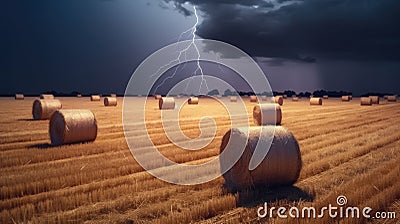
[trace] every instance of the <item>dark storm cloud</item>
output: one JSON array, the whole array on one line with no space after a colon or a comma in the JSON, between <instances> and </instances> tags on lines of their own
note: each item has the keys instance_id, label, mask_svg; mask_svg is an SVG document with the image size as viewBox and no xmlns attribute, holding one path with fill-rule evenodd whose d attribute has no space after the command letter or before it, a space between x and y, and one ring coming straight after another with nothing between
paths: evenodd
<instances>
[{"instance_id":1,"label":"dark storm cloud","mask_svg":"<svg viewBox=\"0 0 400 224\"><path fill-rule=\"evenodd\" d=\"M396 0L362 0L358 1L338 0L272 1L274 4L259 0L252 0L248 1L242 0L202 0L192 0L188 2L196 5L202 11L204 20L198 28L197 33L200 37L221 40L236 45L253 56L274 57L298 59L308 62L312 62L319 58L355 60L400 60L400 29L398 29L400 18L400 2ZM175 3L182 4L187 1L181 0L176 0Z\"/></svg>"}]
</instances>

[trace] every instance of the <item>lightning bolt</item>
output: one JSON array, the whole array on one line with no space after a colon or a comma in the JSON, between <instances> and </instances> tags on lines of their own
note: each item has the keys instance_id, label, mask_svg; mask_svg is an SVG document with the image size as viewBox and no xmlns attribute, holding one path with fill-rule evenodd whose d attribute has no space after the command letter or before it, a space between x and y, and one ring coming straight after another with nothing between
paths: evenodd
<instances>
[{"instance_id":1,"label":"lightning bolt","mask_svg":"<svg viewBox=\"0 0 400 224\"><path fill-rule=\"evenodd\" d=\"M182 50L178 51L178 55L177 58L162 66L153 74L149 77L151 78L163 72L168 67L175 63L181 64L181 59L183 56L186 61L187 57L187 53L190 48L193 47L197 55L196 65L196 69L193 73L193 75L187 83L185 90L187 92L188 87L192 80L197 75L198 71L200 74L201 80L199 88L199 95L204 84L208 92L209 88L205 78L203 70L200 64L200 53L198 48L195 42L197 29L197 26L199 22L199 18L197 13L196 6L193 6L194 12L195 18L196 16L196 21L194 25L190 28L180 34L177 42L179 42L184 35L190 32L191 34L191 42ZM155 89L155 93L158 88L165 84L167 80L174 78L178 71L182 71L186 64L185 64L179 69L180 65L176 66L172 74L165 78Z\"/></svg>"}]
</instances>

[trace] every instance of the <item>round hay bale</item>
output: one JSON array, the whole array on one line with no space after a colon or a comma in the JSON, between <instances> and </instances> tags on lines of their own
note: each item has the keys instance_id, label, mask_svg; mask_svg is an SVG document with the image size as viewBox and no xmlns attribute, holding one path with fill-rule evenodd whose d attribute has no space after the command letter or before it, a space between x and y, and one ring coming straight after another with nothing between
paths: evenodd
<instances>
[{"instance_id":1,"label":"round hay bale","mask_svg":"<svg viewBox=\"0 0 400 224\"><path fill-rule=\"evenodd\" d=\"M388 99L388 95L384 95L383 99L384 97L384 99Z\"/></svg>"},{"instance_id":2,"label":"round hay bale","mask_svg":"<svg viewBox=\"0 0 400 224\"><path fill-rule=\"evenodd\" d=\"M220 152L227 150L237 151L234 144L228 144L230 138L240 138L247 143L244 151L240 158L234 166L223 175L227 187L236 190L243 190L259 186L270 186L291 185L296 182L300 174L302 164L301 155L298 142L291 132L281 126L256 126L248 128L233 128L224 135L220 148ZM255 150L256 145L268 141L273 132L274 137L270 148L266 156L260 164L253 170L249 170L249 164ZM220 166L222 171L229 165L230 161L225 161L221 156ZM246 136L248 130L250 136ZM268 151L268 148L263 149Z\"/></svg>"},{"instance_id":3,"label":"round hay bale","mask_svg":"<svg viewBox=\"0 0 400 224\"><path fill-rule=\"evenodd\" d=\"M257 97L255 95L251 95L253 96L250 96L250 102L257 102Z\"/></svg>"},{"instance_id":4,"label":"round hay bale","mask_svg":"<svg viewBox=\"0 0 400 224\"><path fill-rule=\"evenodd\" d=\"M62 105L60 101L56 99L37 99L33 101L32 111L33 119L36 120L42 120L49 119L53 113L57 110L62 108Z\"/></svg>"},{"instance_id":5,"label":"round hay bale","mask_svg":"<svg viewBox=\"0 0 400 224\"><path fill-rule=\"evenodd\" d=\"M199 102L199 98L197 97L190 97L188 100L188 104L198 104Z\"/></svg>"},{"instance_id":6,"label":"round hay bale","mask_svg":"<svg viewBox=\"0 0 400 224\"><path fill-rule=\"evenodd\" d=\"M350 96L346 95L347 96L343 96L341 97L342 101L346 102L350 101Z\"/></svg>"},{"instance_id":7,"label":"round hay bale","mask_svg":"<svg viewBox=\"0 0 400 224\"><path fill-rule=\"evenodd\" d=\"M372 104L379 104L379 96L368 96L371 98L372 102Z\"/></svg>"},{"instance_id":8,"label":"round hay bale","mask_svg":"<svg viewBox=\"0 0 400 224\"><path fill-rule=\"evenodd\" d=\"M83 96L81 94L77 94L77 97L80 98Z\"/></svg>"},{"instance_id":9,"label":"round hay bale","mask_svg":"<svg viewBox=\"0 0 400 224\"><path fill-rule=\"evenodd\" d=\"M397 100L397 96L395 95L391 95L387 97L387 100L390 102L396 102Z\"/></svg>"},{"instance_id":10,"label":"round hay bale","mask_svg":"<svg viewBox=\"0 0 400 224\"><path fill-rule=\"evenodd\" d=\"M323 95L323 99L328 99L330 97L327 95Z\"/></svg>"},{"instance_id":11,"label":"round hay bale","mask_svg":"<svg viewBox=\"0 0 400 224\"><path fill-rule=\"evenodd\" d=\"M82 142L86 142L95 141L97 134L97 123L96 119L94 115L90 110L70 109L61 109L54 112L50 119L49 130L50 137L52 145L58 145L74 143Z\"/></svg>"},{"instance_id":12,"label":"round hay bale","mask_svg":"<svg viewBox=\"0 0 400 224\"><path fill-rule=\"evenodd\" d=\"M292 97L292 101L296 101L294 102L299 101L299 98L297 97Z\"/></svg>"},{"instance_id":13,"label":"round hay bale","mask_svg":"<svg viewBox=\"0 0 400 224\"><path fill-rule=\"evenodd\" d=\"M322 99L317 97L314 97L310 99L310 105L322 105Z\"/></svg>"},{"instance_id":14,"label":"round hay bale","mask_svg":"<svg viewBox=\"0 0 400 224\"><path fill-rule=\"evenodd\" d=\"M154 96L156 100L158 100L162 98L162 96L158 94Z\"/></svg>"},{"instance_id":15,"label":"round hay bale","mask_svg":"<svg viewBox=\"0 0 400 224\"><path fill-rule=\"evenodd\" d=\"M349 95L349 99L352 100L353 98L353 96L351 95Z\"/></svg>"},{"instance_id":16,"label":"round hay bale","mask_svg":"<svg viewBox=\"0 0 400 224\"><path fill-rule=\"evenodd\" d=\"M55 98L53 94L41 94L40 97L40 99L54 99Z\"/></svg>"},{"instance_id":17,"label":"round hay bale","mask_svg":"<svg viewBox=\"0 0 400 224\"><path fill-rule=\"evenodd\" d=\"M101 98L100 95L91 95L90 100L93 101L100 101Z\"/></svg>"},{"instance_id":18,"label":"round hay bale","mask_svg":"<svg viewBox=\"0 0 400 224\"><path fill-rule=\"evenodd\" d=\"M104 106L117 106L117 98L115 97L105 97L104 100Z\"/></svg>"},{"instance_id":19,"label":"round hay bale","mask_svg":"<svg viewBox=\"0 0 400 224\"><path fill-rule=\"evenodd\" d=\"M230 102L237 102L237 97L235 96L231 96L230 98Z\"/></svg>"},{"instance_id":20,"label":"round hay bale","mask_svg":"<svg viewBox=\"0 0 400 224\"><path fill-rule=\"evenodd\" d=\"M274 99L275 103L279 104L281 107L283 104L283 96L275 96Z\"/></svg>"},{"instance_id":21,"label":"round hay bale","mask_svg":"<svg viewBox=\"0 0 400 224\"><path fill-rule=\"evenodd\" d=\"M283 99L287 99L287 95L285 95L287 94L283 95Z\"/></svg>"},{"instance_id":22,"label":"round hay bale","mask_svg":"<svg viewBox=\"0 0 400 224\"><path fill-rule=\"evenodd\" d=\"M369 97L361 97L360 100L360 105L362 106L367 105L371 106L369 105L372 105L372 99Z\"/></svg>"},{"instance_id":23,"label":"round hay bale","mask_svg":"<svg viewBox=\"0 0 400 224\"><path fill-rule=\"evenodd\" d=\"M24 95L22 94L15 94L15 100L24 100Z\"/></svg>"},{"instance_id":24,"label":"round hay bale","mask_svg":"<svg viewBox=\"0 0 400 224\"><path fill-rule=\"evenodd\" d=\"M171 109L175 109L175 101L173 97L161 97L163 98L159 99L159 108L160 110Z\"/></svg>"},{"instance_id":25,"label":"round hay bale","mask_svg":"<svg viewBox=\"0 0 400 224\"><path fill-rule=\"evenodd\" d=\"M110 94L110 97L112 97L116 98L117 96L117 94Z\"/></svg>"},{"instance_id":26,"label":"round hay bale","mask_svg":"<svg viewBox=\"0 0 400 224\"><path fill-rule=\"evenodd\" d=\"M253 107L253 120L256 125L279 125L281 124L282 116L281 108L279 104L269 103L265 104L259 104Z\"/></svg>"}]
</instances>

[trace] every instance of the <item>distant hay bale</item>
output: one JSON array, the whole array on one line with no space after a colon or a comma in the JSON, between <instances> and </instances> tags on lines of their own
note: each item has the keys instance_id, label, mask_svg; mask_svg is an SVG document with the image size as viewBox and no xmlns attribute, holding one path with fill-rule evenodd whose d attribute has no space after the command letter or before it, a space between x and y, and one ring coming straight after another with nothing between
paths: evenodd
<instances>
[{"instance_id":1,"label":"distant hay bale","mask_svg":"<svg viewBox=\"0 0 400 224\"><path fill-rule=\"evenodd\" d=\"M310 99L310 105L322 105L322 99L318 97L314 97Z\"/></svg>"},{"instance_id":2,"label":"distant hay bale","mask_svg":"<svg viewBox=\"0 0 400 224\"><path fill-rule=\"evenodd\" d=\"M230 98L230 102L237 102L237 97L235 96L231 96Z\"/></svg>"},{"instance_id":3,"label":"distant hay bale","mask_svg":"<svg viewBox=\"0 0 400 224\"><path fill-rule=\"evenodd\" d=\"M116 98L117 96L117 94L110 94L110 96Z\"/></svg>"},{"instance_id":4,"label":"distant hay bale","mask_svg":"<svg viewBox=\"0 0 400 224\"><path fill-rule=\"evenodd\" d=\"M388 99L388 95L384 95L383 99L384 97L384 99Z\"/></svg>"},{"instance_id":5,"label":"distant hay bale","mask_svg":"<svg viewBox=\"0 0 400 224\"><path fill-rule=\"evenodd\" d=\"M104 100L104 106L117 106L117 98L115 97L105 97Z\"/></svg>"},{"instance_id":6,"label":"distant hay bale","mask_svg":"<svg viewBox=\"0 0 400 224\"><path fill-rule=\"evenodd\" d=\"M22 94L15 94L15 100L24 100L24 95Z\"/></svg>"},{"instance_id":7,"label":"distant hay bale","mask_svg":"<svg viewBox=\"0 0 400 224\"><path fill-rule=\"evenodd\" d=\"M323 99L328 99L330 97L327 95L323 95Z\"/></svg>"},{"instance_id":8,"label":"distant hay bale","mask_svg":"<svg viewBox=\"0 0 400 224\"><path fill-rule=\"evenodd\" d=\"M199 102L199 98L197 97L190 97L188 100L188 104L198 104Z\"/></svg>"},{"instance_id":9,"label":"distant hay bale","mask_svg":"<svg viewBox=\"0 0 400 224\"><path fill-rule=\"evenodd\" d=\"M100 101L101 98L100 95L91 95L90 100L93 101Z\"/></svg>"},{"instance_id":10,"label":"distant hay bale","mask_svg":"<svg viewBox=\"0 0 400 224\"><path fill-rule=\"evenodd\" d=\"M251 95L250 98L250 102L257 102L258 100L257 101L257 96L253 95Z\"/></svg>"},{"instance_id":11,"label":"distant hay bale","mask_svg":"<svg viewBox=\"0 0 400 224\"><path fill-rule=\"evenodd\" d=\"M368 96L371 98L372 102L372 104L379 104L379 96Z\"/></svg>"},{"instance_id":12,"label":"distant hay bale","mask_svg":"<svg viewBox=\"0 0 400 224\"><path fill-rule=\"evenodd\" d=\"M173 97L161 97L163 98L159 99L159 109L162 110L171 109L175 109L175 101Z\"/></svg>"},{"instance_id":13,"label":"distant hay bale","mask_svg":"<svg viewBox=\"0 0 400 224\"><path fill-rule=\"evenodd\" d=\"M267 96L263 96L265 95L261 96L261 100L263 101L267 101L268 100Z\"/></svg>"},{"instance_id":14,"label":"distant hay bale","mask_svg":"<svg viewBox=\"0 0 400 224\"><path fill-rule=\"evenodd\" d=\"M279 104L281 107L283 104L283 96L275 96L274 99L275 103Z\"/></svg>"},{"instance_id":15,"label":"distant hay bale","mask_svg":"<svg viewBox=\"0 0 400 224\"><path fill-rule=\"evenodd\" d=\"M283 99L287 99L287 95L285 95L287 94L283 95Z\"/></svg>"},{"instance_id":16,"label":"distant hay bale","mask_svg":"<svg viewBox=\"0 0 400 224\"><path fill-rule=\"evenodd\" d=\"M361 97L360 100L360 104L361 106L368 105L372 105L372 99L369 97Z\"/></svg>"},{"instance_id":17,"label":"distant hay bale","mask_svg":"<svg viewBox=\"0 0 400 224\"><path fill-rule=\"evenodd\" d=\"M154 96L156 100L158 100L162 98L162 96L158 94Z\"/></svg>"},{"instance_id":18,"label":"distant hay bale","mask_svg":"<svg viewBox=\"0 0 400 224\"><path fill-rule=\"evenodd\" d=\"M397 100L397 96L395 95L391 95L387 97L387 100L390 102L396 102Z\"/></svg>"},{"instance_id":19,"label":"distant hay bale","mask_svg":"<svg viewBox=\"0 0 400 224\"><path fill-rule=\"evenodd\" d=\"M240 141L247 141L245 149L237 163L223 175L227 187L233 190L244 190L255 187L290 185L294 184L299 177L302 165L301 155L298 142L291 132L280 126L255 126L257 127L233 128L224 135L220 148L220 152L227 151L226 153L237 151L237 144L228 144L230 138ZM272 134L274 138L266 156L262 162L254 170L250 171L249 166L250 160L253 155L257 143L266 144ZM223 156L219 158L221 170L226 170L231 163L229 159ZM248 130L249 136L246 135ZM267 148L262 150L268 150Z\"/></svg>"},{"instance_id":20,"label":"distant hay bale","mask_svg":"<svg viewBox=\"0 0 400 224\"><path fill-rule=\"evenodd\" d=\"M77 94L77 97L80 98L83 96L81 94Z\"/></svg>"},{"instance_id":21,"label":"distant hay bale","mask_svg":"<svg viewBox=\"0 0 400 224\"><path fill-rule=\"evenodd\" d=\"M42 120L49 119L53 113L57 110L62 108L62 105L60 101L56 99L37 99L33 101L32 111L33 119L36 120Z\"/></svg>"},{"instance_id":22,"label":"distant hay bale","mask_svg":"<svg viewBox=\"0 0 400 224\"><path fill-rule=\"evenodd\" d=\"M352 100L353 98L353 96L351 95L349 95L349 99Z\"/></svg>"},{"instance_id":23,"label":"distant hay bale","mask_svg":"<svg viewBox=\"0 0 400 224\"><path fill-rule=\"evenodd\" d=\"M350 101L350 96L346 95L347 96L343 96L341 97L342 101L346 102Z\"/></svg>"},{"instance_id":24,"label":"distant hay bale","mask_svg":"<svg viewBox=\"0 0 400 224\"><path fill-rule=\"evenodd\" d=\"M281 108L279 104L273 103L268 103L264 104L259 104L253 107L253 120L256 125L279 125L281 124L282 116Z\"/></svg>"},{"instance_id":25,"label":"distant hay bale","mask_svg":"<svg viewBox=\"0 0 400 224\"><path fill-rule=\"evenodd\" d=\"M50 119L49 130L50 137L52 145L58 145L74 143L82 142L86 142L95 141L97 134L97 122L94 114L90 110L70 109L61 109L54 112Z\"/></svg>"},{"instance_id":26,"label":"distant hay bale","mask_svg":"<svg viewBox=\"0 0 400 224\"><path fill-rule=\"evenodd\" d=\"M299 101L299 97L292 97L292 101L296 101L295 102Z\"/></svg>"},{"instance_id":27,"label":"distant hay bale","mask_svg":"<svg viewBox=\"0 0 400 224\"><path fill-rule=\"evenodd\" d=\"M55 98L53 94L41 94L40 97L40 99L54 99Z\"/></svg>"}]
</instances>

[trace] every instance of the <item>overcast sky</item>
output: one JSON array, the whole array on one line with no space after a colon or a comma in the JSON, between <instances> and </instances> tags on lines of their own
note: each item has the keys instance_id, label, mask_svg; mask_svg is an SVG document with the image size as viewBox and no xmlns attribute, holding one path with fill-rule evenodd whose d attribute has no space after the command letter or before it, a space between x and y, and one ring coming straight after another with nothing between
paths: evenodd
<instances>
[{"instance_id":1,"label":"overcast sky","mask_svg":"<svg viewBox=\"0 0 400 224\"><path fill-rule=\"evenodd\" d=\"M114 92L123 93L133 71L149 55L160 48L177 41L180 33L191 27L196 20L193 14L193 4L197 8L200 18L196 33L197 37L220 40L237 46L255 58L265 73L273 89L279 91L289 89L297 91L310 91L318 89L353 91L354 95L369 92L384 92L400 94L400 0L310 0L298 1L276 0L272 1L262 0L177 0L173 1L153 0L45 0L31 1L17 0L3 2L0 8L1 22L0 94L11 94L15 92L22 92L30 94L53 90L61 92L106 93Z\"/></svg>"}]
</instances>

